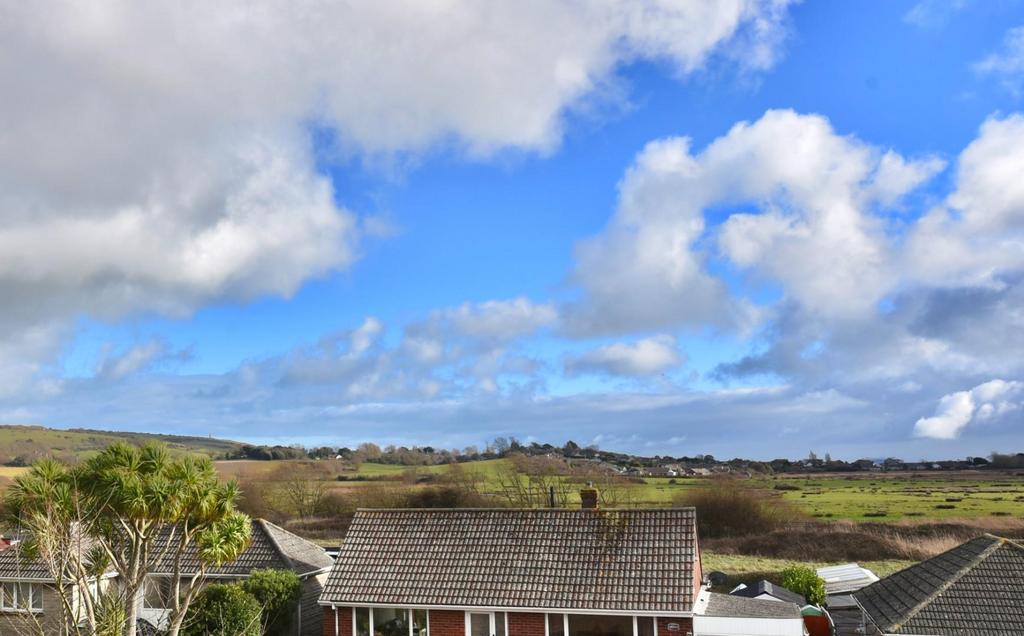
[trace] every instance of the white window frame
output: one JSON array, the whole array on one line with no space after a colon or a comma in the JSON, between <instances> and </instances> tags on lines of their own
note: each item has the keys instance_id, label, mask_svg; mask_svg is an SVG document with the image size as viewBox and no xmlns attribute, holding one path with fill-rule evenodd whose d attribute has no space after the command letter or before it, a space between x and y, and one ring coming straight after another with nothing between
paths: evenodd
<instances>
[{"instance_id":1,"label":"white window frame","mask_svg":"<svg viewBox=\"0 0 1024 636\"><path fill-rule=\"evenodd\" d=\"M465 636L472 636L471 625L471 614L487 614L489 617L489 630L491 636L496 636L496 614L500 612L503 616L504 636L509 636L508 625L508 611L493 611L466 610L464 614L465 628Z\"/></svg>"},{"instance_id":2,"label":"white window frame","mask_svg":"<svg viewBox=\"0 0 1024 636\"><path fill-rule=\"evenodd\" d=\"M358 609L365 609L368 611L368 636L374 636L375 633L374 614L375 607L364 607L352 607L352 636L358 636L356 616ZM387 609L403 609L406 613L406 620L408 627L408 636L413 636L413 608L403 608L399 606L387 607ZM430 613L428 609L424 608L415 608L416 609L421 609L426 612L426 636L430 635Z\"/></svg>"},{"instance_id":3,"label":"white window frame","mask_svg":"<svg viewBox=\"0 0 1024 636\"><path fill-rule=\"evenodd\" d=\"M12 581L5 581L0 583L3 587L3 593L0 593L0 611L7 613L17 612L18 613L41 613L44 611L43 598L43 585L36 583ZM19 605L19 590L23 588L27 589L29 594L28 603L23 607ZM38 597L39 607L34 607L34 602ZM12 604L7 604L8 597L10 598Z\"/></svg>"},{"instance_id":4,"label":"white window frame","mask_svg":"<svg viewBox=\"0 0 1024 636\"><path fill-rule=\"evenodd\" d=\"M551 636L550 631L550 616L561 616L563 624L562 636L572 636L569 631L569 621L568 619L569 613L555 612L548 612L544 614L545 636ZM642 616L632 615L633 636L639 636L638 621L640 618L652 620L653 626L653 636L658 636L658 621L656 616ZM592 614L578 613L582 615L590 615ZM468 631L466 636L471 636ZM506 630L506 636L508 636L507 628Z\"/></svg>"}]
</instances>

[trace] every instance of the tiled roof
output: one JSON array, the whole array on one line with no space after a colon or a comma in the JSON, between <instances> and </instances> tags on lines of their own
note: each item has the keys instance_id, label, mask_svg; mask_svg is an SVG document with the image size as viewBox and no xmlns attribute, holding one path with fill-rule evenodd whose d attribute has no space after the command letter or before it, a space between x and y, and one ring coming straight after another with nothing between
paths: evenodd
<instances>
[{"instance_id":1,"label":"tiled roof","mask_svg":"<svg viewBox=\"0 0 1024 636\"><path fill-rule=\"evenodd\" d=\"M265 520L257 519L252 521L252 541L248 548L235 560L221 566L207 569L207 574L226 576L245 576L253 570L262 568L291 569L301 576L330 568L333 561L322 548ZM0 552L0 579L37 580L41 581L52 580L42 561L26 559L16 544ZM183 571L187 573L195 572L198 565L195 546L191 546L184 555ZM161 563L153 569L153 574L169 574L172 570L173 556L169 553ZM159 541L153 552L160 549Z\"/></svg>"},{"instance_id":2,"label":"tiled roof","mask_svg":"<svg viewBox=\"0 0 1024 636\"><path fill-rule=\"evenodd\" d=\"M322 548L263 519L255 519L252 523L252 540L248 548L236 559L221 566L208 568L206 574L225 576L243 576L255 569L291 569L301 576L331 567L333 561ZM199 565L196 548L191 545L184 555L183 569L187 572L194 572ZM153 570L157 574L166 574L171 572L173 565L173 556L169 553L162 563Z\"/></svg>"},{"instance_id":3,"label":"tiled roof","mask_svg":"<svg viewBox=\"0 0 1024 636\"><path fill-rule=\"evenodd\" d=\"M359 510L347 532L320 603L358 603L468 607L685 612L692 610L694 594L693 583L696 554L694 509L586 510L539 509Z\"/></svg>"},{"instance_id":4,"label":"tiled roof","mask_svg":"<svg viewBox=\"0 0 1024 636\"><path fill-rule=\"evenodd\" d=\"M0 551L0 580L45 581L53 580L48 570L40 559L28 559L21 548L23 544L17 543Z\"/></svg>"},{"instance_id":5,"label":"tiled roof","mask_svg":"<svg viewBox=\"0 0 1024 636\"><path fill-rule=\"evenodd\" d=\"M1024 635L1024 546L1012 541L990 535L984 535L921 563L894 574L854 594L868 616L885 633L973 636Z\"/></svg>"},{"instance_id":6,"label":"tiled roof","mask_svg":"<svg viewBox=\"0 0 1024 636\"><path fill-rule=\"evenodd\" d=\"M779 601L756 599L726 594L710 593L706 609L702 616L711 617L719 617L765 619L801 619L801 608L795 603Z\"/></svg>"},{"instance_id":7,"label":"tiled roof","mask_svg":"<svg viewBox=\"0 0 1024 636\"><path fill-rule=\"evenodd\" d=\"M781 600L801 605L805 604L805 598L801 595L791 591L784 587L775 585L767 580L761 580L742 589L732 592L731 595L751 598L755 598L763 594L771 596Z\"/></svg>"}]
</instances>

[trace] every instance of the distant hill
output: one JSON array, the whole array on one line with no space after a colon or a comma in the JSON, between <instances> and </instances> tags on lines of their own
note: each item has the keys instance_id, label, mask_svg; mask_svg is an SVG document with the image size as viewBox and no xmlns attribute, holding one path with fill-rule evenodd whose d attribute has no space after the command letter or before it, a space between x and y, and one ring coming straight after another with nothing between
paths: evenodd
<instances>
[{"instance_id":1,"label":"distant hill","mask_svg":"<svg viewBox=\"0 0 1024 636\"><path fill-rule=\"evenodd\" d=\"M243 445L238 442L214 438L130 432L105 431L85 429L53 429L40 426L10 425L0 425L0 465L27 465L39 457L48 456L65 459L83 458L117 441L135 444L157 441L165 443L172 451L208 454L216 458L239 449Z\"/></svg>"}]
</instances>

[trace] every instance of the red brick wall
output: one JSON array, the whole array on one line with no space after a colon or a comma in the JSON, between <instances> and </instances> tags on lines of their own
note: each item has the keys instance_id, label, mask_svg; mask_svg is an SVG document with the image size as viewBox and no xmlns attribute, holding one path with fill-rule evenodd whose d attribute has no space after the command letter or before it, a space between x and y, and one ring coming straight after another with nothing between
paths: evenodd
<instances>
[{"instance_id":1,"label":"red brick wall","mask_svg":"<svg viewBox=\"0 0 1024 636\"><path fill-rule=\"evenodd\" d=\"M662 617L657 617L657 630L658 636L692 636L693 632L693 623L692 618ZM679 625L678 630L674 631L669 630L669 623Z\"/></svg>"},{"instance_id":2,"label":"red brick wall","mask_svg":"<svg viewBox=\"0 0 1024 636\"><path fill-rule=\"evenodd\" d=\"M693 572L693 600L695 605L701 585L703 581L702 562L699 540L699 534L694 526L694 540L695 556Z\"/></svg>"},{"instance_id":3,"label":"red brick wall","mask_svg":"<svg viewBox=\"0 0 1024 636\"><path fill-rule=\"evenodd\" d=\"M545 636L545 621L546 615L541 613L533 613L511 612L507 614L508 622L508 636Z\"/></svg>"},{"instance_id":4,"label":"red brick wall","mask_svg":"<svg viewBox=\"0 0 1024 636\"><path fill-rule=\"evenodd\" d=\"M336 610L329 607L323 607L323 636L335 636L335 612L337 611L338 636L352 636L352 608L346 607L340 607Z\"/></svg>"},{"instance_id":5,"label":"red brick wall","mask_svg":"<svg viewBox=\"0 0 1024 636\"><path fill-rule=\"evenodd\" d=\"M463 611L459 610L429 610L429 630L430 636L465 636L465 615Z\"/></svg>"}]
</instances>

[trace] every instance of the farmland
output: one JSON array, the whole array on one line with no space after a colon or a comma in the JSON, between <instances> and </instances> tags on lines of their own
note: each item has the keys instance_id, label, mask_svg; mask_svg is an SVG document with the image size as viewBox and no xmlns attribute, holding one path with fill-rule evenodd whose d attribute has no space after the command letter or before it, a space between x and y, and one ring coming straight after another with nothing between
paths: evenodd
<instances>
[{"instance_id":1,"label":"farmland","mask_svg":"<svg viewBox=\"0 0 1024 636\"><path fill-rule=\"evenodd\" d=\"M907 520L1007 517L1024 518L1024 476L1009 473L965 472L961 473L869 473L853 475L808 475L753 478L739 480L743 485L760 490L766 495L781 498L812 519L888 522ZM365 462L356 467L338 461L326 460L321 462L227 461L216 463L222 475L243 479L266 479L289 474L280 467L313 466L332 491L344 491L386 484L395 488L416 489L445 478L450 469L444 465L413 467ZM621 506L669 506L676 497L692 489L714 487L719 481L714 478L647 478L625 481L616 487L622 491L618 499ZM499 471L509 469L508 460L498 459L459 464L463 471L475 480L477 489L490 496L497 496L501 490L497 477ZM577 486L579 478L563 477Z\"/></svg>"}]
</instances>

